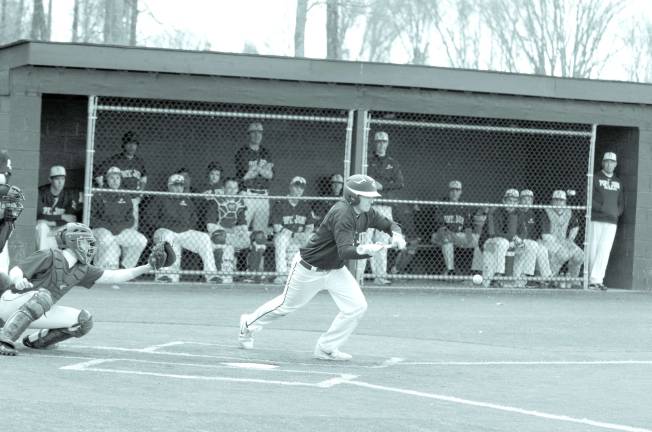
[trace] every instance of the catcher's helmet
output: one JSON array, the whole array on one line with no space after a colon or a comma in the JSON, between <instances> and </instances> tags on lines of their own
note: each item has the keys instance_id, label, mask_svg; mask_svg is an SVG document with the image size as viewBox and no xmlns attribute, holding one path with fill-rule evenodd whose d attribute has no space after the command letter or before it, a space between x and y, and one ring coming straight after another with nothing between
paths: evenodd
<instances>
[{"instance_id":1,"label":"catcher's helmet","mask_svg":"<svg viewBox=\"0 0 652 432\"><path fill-rule=\"evenodd\" d=\"M57 243L60 248L67 248L72 250L75 254L80 262L84 264L89 264L92 260L97 250L97 243L94 235L89 227L81 223L72 222L66 224L61 230L56 233L56 237Z\"/></svg>"},{"instance_id":2,"label":"catcher's helmet","mask_svg":"<svg viewBox=\"0 0 652 432\"><path fill-rule=\"evenodd\" d=\"M20 216L24 208L23 202L25 199L24 195L18 187L12 185L2 184L0 187L0 217L16 219Z\"/></svg>"},{"instance_id":3,"label":"catcher's helmet","mask_svg":"<svg viewBox=\"0 0 652 432\"><path fill-rule=\"evenodd\" d=\"M362 196L374 198L382 196L378 193L375 180L367 175L357 174L347 178L344 189L344 199L352 205L356 205L360 202L359 197Z\"/></svg>"}]
</instances>

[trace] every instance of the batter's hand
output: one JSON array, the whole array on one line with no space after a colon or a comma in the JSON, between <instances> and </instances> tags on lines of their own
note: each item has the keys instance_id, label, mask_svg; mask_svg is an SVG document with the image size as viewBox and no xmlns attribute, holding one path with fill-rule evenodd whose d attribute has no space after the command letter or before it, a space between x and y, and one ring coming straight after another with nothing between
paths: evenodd
<instances>
[{"instance_id":1,"label":"batter's hand","mask_svg":"<svg viewBox=\"0 0 652 432\"><path fill-rule=\"evenodd\" d=\"M385 250L391 247L391 245L387 244L375 243L370 244L365 244L357 246L356 251L359 255L373 255L383 250Z\"/></svg>"},{"instance_id":2,"label":"batter's hand","mask_svg":"<svg viewBox=\"0 0 652 432\"><path fill-rule=\"evenodd\" d=\"M14 284L16 289L20 291L20 290L29 289L33 287L33 285L28 279L24 278L23 278Z\"/></svg>"},{"instance_id":3,"label":"batter's hand","mask_svg":"<svg viewBox=\"0 0 652 432\"><path fill-rule=\"evenodd\" d=\"M392 233L392 238L391 247L397 248L397 249L401 250L405 249L406 245L406 241L404 237L401 233L395 232Z\"/></svg>"}]
</instances>

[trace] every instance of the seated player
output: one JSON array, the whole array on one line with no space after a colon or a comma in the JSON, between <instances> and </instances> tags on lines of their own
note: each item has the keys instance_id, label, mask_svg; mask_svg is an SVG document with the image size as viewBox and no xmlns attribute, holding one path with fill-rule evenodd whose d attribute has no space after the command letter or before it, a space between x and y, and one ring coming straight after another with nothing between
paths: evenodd
<instances>
[{"instance_id":1,"label":"seated player","mask_svg":"<svg viewBox=\"0 0 652 432\"><path fill-rule=\"evenodd\" d=\"M90 288L96 283L105 284L114 284L129 281L153 269L171 265L175 258L174 253L169 245L162 245L152 251L148 264L134 268L114 270L105 270L91 264L96 251L96 241L89 227L79 223L69 223L56 233L56 240L60 249L49 249L38 251L27 257L11 269L8 276L0 273L0 291L4 291L0 299L0 346L0 355L16 356L16 341L27 328L35 328L40 330L25 337L22 342L24 346L36 349L47 348L72 337L81 337L88 333L94 325L91 314L86 310L57 305L57 302L75 286Z\"/></svg>"},{"instance_id":2,"label":"seated player","mask_svg":"<svg viewBox=\"0 0 652 432\"><path fill-rule=\"evenodd\" d=\"M474 249L472 266L472 270L481 270L482 266L481 252L478 246L479 238L479 234L473 231L473 223L472 210L470 207L452 204L439 206L436 211L436 222L437 226L431 237L431 243L441 246L442 252L446 268L444 275L456 275L455 264L455 248ZM449 189L448 196L442 200L453 203L458 203L462 194L462 184L459 180L454 180L449 183Z\"/></svg>"},{"instance_id":3,"label":"seated player","mask_svg":"<svg viewBox=\"0 0 652 432\"><path fill-rule=\"evenodd\" d=\"M59 165L51 166L49 178L51 183L38 188L37 218L36 231L36 249L39 250L57 247L55 236L56 231L69 222L76 222L80 216L81 206L78 194L66 188L65 189L66 177L66 171L64 167Z\"/></svg>"},{"instance_id":4,"label":"seated player","mask_svg":"<svg viewBox=\"0 0 652 432\"><path fill-rule=\"evenodd\" d=\"M311 210L307 201L303 200L290 199L275 201L272 210L272 221L274 232L274 239L276 271L279 275L274 279L275 283L284 284L288 273L288 268L300 248L306 245L310 236L314 229L314 223ZM307 183L304 177L297 176L290 181L289 192L289 197L302 197Z\"/></svg>"},{"instance_id":5,"label":"seated player","mask_svg":"<svg viewBox=\"0 0 652 432\"><path fill-rule=\"evenodd\" d=\"M250 247L250 234L248 230L245 215L246 208L242 197L233 197L238 194L239 185L235 178L227 178L224 183L224 196L216 196L207 212L207 230L210 235L215 253L215 262L221 262L221 271L225 274L221 279L221 283L233 283L232 273L235 269L235 252ZM262 252L254 251L258 254L262 256Z\"/></svg>"},{"instance_id":6,"label":"seated player","mask_svg":"<svg viewBox=\"0 0 652 432\"><path fill-rule=\"evenodd\" d=\"M197 215L194 205L190 199L182 195L184 191L184 177L179 174L172 174L168 180L168 191L180 195L170 196L157 196L151 206L151 219L157 222L160 227L154 233L154 243L167 242L171 244L177 256L180 256L182 248L198 254L202 260L206 278L208 282L216 282L219 278L215 275L216 269L212 243L209 235L205 232L197 231ZM178 259L172 268L161 269L168 273L157 273L155 280L165 282L178 282L180 263Z\"/></svg>"},{"instance_id":7,"label":"seated player","mask_svg":"<svg viewBox=\"0 0 652 432\"><path fill-rule=\"evenodd\" d=\"M545 286L545 282L528 281L526 277L533 276L537 269L542 277L550 277L551 273L548 252L547 248L543 244L538 241L541 234L541 224L540 211L537 209L522 207L518 211L519 217L519 235L527 247L534 251L535 258L528 261L520 261L523 265L523 269L518 269L513 272L523 274L526 276L516 281L516 286L523 286L525 285L538 287ZM520 205L532 205L534 198L533 190L525 189L520 192ZM519 251L527 250L527 248L523 248Z\"/></svg>"},{"instance_id":8,"label":"seated player","mask_svg":"<svg viewBox=\"0 0 652 432\"><path fill-rule=\"evenodd\" d=\"M562 190L557 190L553 192L551 204L559 207L553 208L545 208L542 214L542 238L541 243L546 247L548 251L552 275L558 275L560 270L564 263L568 262L567 277L578 277L584 260L584 251L574 242L579 230L579 220L573 211L569 208L565 208L567 200L566 192ZM578 287L580 283L574 283L573 286Z\"/></svg>"},{"instance_id":9,"label":"seated player","mask_svg":"<svg viewBox=\"0 0 652 432\"><path fill-rule=\"evenodd\" d=\"M335 173L330 176L327 184L322 187L322 195L330 197L336 197L340 198L342 197L344 181L342 175ZM318 227L319 225L335 202L335 200L318 200L314 202L312 207L315 227Z\"/></svg>"},{"instance_id":10,"label":"seated player","mask_svg":"<svg viewBox=\"0 0 652 432\"><path fill-rule=\"evenodd\" d=\"M141 255L147 244L147 240L145 236L133 228L134 220L133 203L129 195L122 193L98 193L92 198L91 225L98 244L98 249L94 264L107 269L118 269L120 257L122 252L122 268L128 268L136 266ZM109 189L116 190L120 189L122 179L121 170L117 167L110 167L104 177Z\"/></svg>"}]
</instances>

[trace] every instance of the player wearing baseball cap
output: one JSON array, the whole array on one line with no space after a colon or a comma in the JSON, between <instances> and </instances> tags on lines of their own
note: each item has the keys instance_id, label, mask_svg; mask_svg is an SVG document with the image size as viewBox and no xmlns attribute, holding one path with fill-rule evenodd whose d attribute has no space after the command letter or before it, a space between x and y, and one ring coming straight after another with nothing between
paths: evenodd
<instances>
[{"instance_id":1,"label":"player wearing baseball cap","mask_svg":"<svg viewBox=\"0 0 652 432\"><path fill-rule=\"evenodd\" d=\"M517 279L516 286L544 286L545 282L526 281L527 276L534 276L537 269L542 277L550 277L551 273L549 259L548 250L543 244L538 242L541 235L541 219L540 212L532 208L522 207L518 209L519 221L519 235L523 241L523 248L519 249L519 253L532 253L533 256L527 258L519 261L519 267L515 266L514 275ZM533 205L534 199L534 194L532 190L525 189L520 192L520 196L519 200L521 205Z\"/></svg>"},{"instance_id":2,"label":"player wearing baseball cap","mask_svg":"<svg viewBox=\"0 0 652 432\"><path fill-rule=\"evenodd\" d=\"M565 191L561 190L555 190L552 195L551 200L551 205L557 206L554 208L546 208L542 213L541 230L542 228L542 242L548 250L551 271L553 276L557 275L564 264L568 261L568 267L567 276L572 277L578 277L584 260L584 251L574 242L579 231L579 219L575 213L570 209L565 207L567 203L567 195Z\"/></svg>"},{"instance_id":3,"label":"player wearing baseball cap","mask_svg":"<svg viewBox=\"0 0 652 432\"><path fill-rule=\"evenodd\" d=\"M618 221L624 210L624 194L622 182L614 173L617 163L617 158L615 152L605 152L602 159L602 170L594 175L593 180L592 206L588 240L589 248L588 270L589 274L589 289L607 290L604 284L604 278L617 228Z\"/></svg>"},{"instance_id":4,"label":"player wearing baseball cap","mask_svg":"<svg viewBox=\"0 0 652 432\"><path fill-rule=\"evenodd\" d=\"M374 199L380 196L373 178L363 175L353 175L346 180L343 199L335 204L304 247L294 257L283 293L261 306L253 313L241 315L239 341L244 349L253 349L254 333L273 321L294 311L308 303L318 292L327 289L340 311L328 330L318 339L314 352L314 357L325 360L342 361L352 359L350 355L339 350L355 329L367 308L366 300L357 281L345 266L345 261L365 259L388 247L405 248L405 241L398 225L375 211L372 207ZM370 227L385 231L392 239L392 244L360 244L360 236Z\"/></svg>"}]
</instances>

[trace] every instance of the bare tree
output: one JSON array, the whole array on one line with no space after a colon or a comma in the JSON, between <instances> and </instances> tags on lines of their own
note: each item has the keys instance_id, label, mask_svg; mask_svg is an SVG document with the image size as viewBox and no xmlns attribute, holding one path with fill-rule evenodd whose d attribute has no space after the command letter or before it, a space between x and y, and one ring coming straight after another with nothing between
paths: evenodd
<instances>
[{"instance_id":1,"label":"bare tree","mask_svg":"<svg viewBox=\"0 0 652 432\"><path fill-rule=\"evenodd\" d=\"M627 51L628 62L624 65L628 80L639 82L652 82L652 22L647 18L634 18L631 22L627 23L627 30L622 38L624 47Z\"/></svg>"},{"instance_id":2,"label":"bare tree","mask_svg":"<svg viewBox=\"0 0 652 432\"><path fill-rule=\"evenodd\" d=\"M591 77L603 67L610 55L599 52L603 39L614 19L621 11L624 4L622 0L482 0L481 5L484 20L500 48L504 68L510 71L532 72L536 74L554 75L572 77Z\"/></svg>"},{"instance_id":3,"label":"bare tree","mask_svg":"<svg viewBox=\"0 0 652 432\"><path fill-rule=\"evenodd\" d=\"M45 39L46 33L46 26L43 5L43 0L34 0L33 5L32 19L31 28L31 38L35 40L41 40Z\"/></svg>"},{"instance_id":4,"label":"bare tree","mask_svg":"<svg viewBox=\"0 0 652 432\"><path fill-rule=\"evenodd\" d=\"M449 65L458 68L478 69L480 65L480 55L482 35L482 26L477 1L471 0L445 0L437 3L433 10L435 14L434 24L446 53Z\"/></svg>"},{"instance_id":5,"label":"bare tree","mask_svg":"<svg viewBox=\"0 0 652 432\"><path fill-rule=\"evenodd\" d=\"M305 35L308 7L308 0L297 0L295 20L294 43L294 57L305 57Z\"/></svg>"},{"instance_id":6,"label":"bare tree","mask_svg":"<svg viewBox=\"0 0 652 432\"><path fill-rule=\"evenodd\" d=\"M138 0L129 0L130 4L129 15L129 45L134 47L137 43L137 30L139 13L138 4Z\"/></svg>"},{"instance_id":7,"label":"bare tree","mask_svg":"<svg viewBox=\"0 0 652 432\"><path fill-rule=\"evenodd\" d=\"M327 53L326 57L329 59L337 59L341 58L340 34L339 19L339 12L340 6L338 0L326 0L326 20L327 36Z\"/></svg>"},{"instance_id":8,"label":"bare tree","mask_svg":"<svg viewBox=\"0 0 652 432\"><path fill-rule=\"evenodd\" d=\"M362 44L360 49L359 58L370 61L381 62L389 62L391 49L399 34L397 27L392 24L393 18L393 13L391 9L392 4L392 0L371 0L367 6L367 10L365 14L365 25Z\"/></svg>"},{"instance_id":9,"label":"bare tree","mask_svg":"<svg viewBox=\"0 0 652 432\"><path fill-rule=\"evenodd\" d=\"M80 7L79 2L80 4L80 0L74 0L73 13L72 32L72 42L78 42L79 40L79 23Z\"/></svg>"},{"instance_id":10,"label":"bare tree","mask_svg":"<svg viewBox=\"0 0 652 432\"><path fill-rule=\"evenodd\" d=\"M409 59L408 62L414 64L426 64L428 60L436 14L437 0L392 0L390 9L393 13L393 18L392 22L398 34L398 39L401 43L408 54Z\"/></svg>"}]
</instances>

